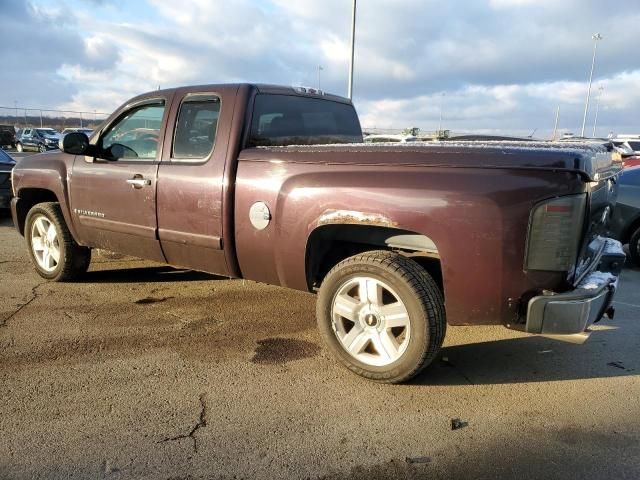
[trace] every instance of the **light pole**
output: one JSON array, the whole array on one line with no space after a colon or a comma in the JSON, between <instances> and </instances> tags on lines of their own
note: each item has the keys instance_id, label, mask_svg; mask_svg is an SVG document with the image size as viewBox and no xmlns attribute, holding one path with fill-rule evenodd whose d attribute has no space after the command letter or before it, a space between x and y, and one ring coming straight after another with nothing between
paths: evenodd
<instances>
[{"instance_id":1,"label":"light pole","mask_svg":"<svg viewBox=\"0 0 640 480\"><path fill-rule=\"evenodd\" d=\"M438 130L437 135L439 136L442 129L443 111L443 104L445 95L445 91L441 93L440 106L439 119Z\"/></svg>"},{"instance_id":2,"label":"light pole","mask_svg":"<svg viewBox=\"0 0 640 480\"><path fill-rule=\"evenodd\" d=\"M560 112L560 105L558 105L556 111L554 126L552 138L552 141L555 141L558 129Z\"/></svg>"},{"instance_id":3,"label":"light pole","mask_svg":"<svg viewBox=\"0 0 640 480\"><path fill-rule=\"evenodd\" d=\"M320 90L321 88L321 80L320 82L321 73L320 73L323 69L324 68L320 65L318 65L317 68L317 89Z\"/></svg>"},{"instance_id":4,"label":"light pole","mask_svg":"<svg viewBox=\"0 0 640 480\"><path fill-rule=\"evenodd\" d=\"M352 99L353 87L354 60L355 37L356 15L356 0L353 0L352 17L351 42L351 55L349 71L348 99Z\"/></svg>"},{"instance_id":5,"label":"light pole","mask_svg":"<svg viewBox=\"0 0 640 480\"><path fill-rule=\"evenodd\" d=\"M599 108L601 98L604 88L604 86L600 85L598 89L598 94L596 98L596 109L593 128L592 137L596 137L596 131Z\"/></svg>"},{"instance_id":6,"label":"light pole","mask_svg":"<svg viewBox=\"0 0 640 480\"><path fill-rule=\"evenodd\" d=\"M584 137L585 133L585 129L588 110L589 104L592 81L594 71L597 47L598 41L604 39L600 33L597 33L591 36L594 41L593 55L591 69L589 78L589 82L587 96L586 100L584 113L581 133L581 137Z\"/></svg>"}]
</instances>

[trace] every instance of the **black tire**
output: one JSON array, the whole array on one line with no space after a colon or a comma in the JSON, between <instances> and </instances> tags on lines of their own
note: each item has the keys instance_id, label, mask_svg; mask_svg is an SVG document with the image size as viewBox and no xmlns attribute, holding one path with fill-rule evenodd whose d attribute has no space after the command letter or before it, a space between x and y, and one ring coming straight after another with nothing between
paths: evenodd
<instances>
[{"instance_id":1,"label":"black tire","mask_svg":"<svg viewBox=\"0 0 640 480\"><path fill-rule=\"evenodd\" d=\"M629 244L629 249L630 253L631 261L635 266L640 268L640 226L632 235Z\"/></svg>"},{"instance_id":2,"label":"black tire","mask_svg":"<svg viewBox=\"0 0 640 480\"><path fill-rule=\"evenodd\" d=\"M25 237L32 262L38 274L45 279L59 282L72 281L82 276L88 269L91 259L91 249L77 244L69 231L58 203L50 202L38 204L31 208L26 218ZM59 260L53 269L49 271L40 265L33 248L32 239L32 233L35 221L43 216L55 227L57 235L57 244L59 252Z\"/></svg>"},{"instance_id":3,"label":"black tire","mask_svg":"<svg viewBox=\"0 0 640 480\"><path fill-rule=\"evenodd\" d=\"M431 363L439 352L446 333L446 319L443 295L440 289L431 276L416 262L399 254L387 251L371 251L345 259L334 267L326 276L319 291L317 302L317 319L320 332L332 353L351 371L368 379L383 383L399 383L409 380ZM333 302L341 288L358 277L364 277L384 282L394 290L399 300L403 303L410 320L410 336L405 351L392 363L382 366L374 366L360 361L343 347L334 326L332 315Z\"/></svg>"},{"instance_id":4,"label":"black tire","mask_svg":"<svg viewBox=\"0 0 640 480\"><path fill-rule=\"evenodd\" d=\"M23 146L19 141L16 145L16 151L20 153L23 152Z\"/></svg>"},{"instance_id":5,"label":"black tire","mask_svg":"<svg viewBox=\"0 0 640 480\"><path fill-rule=\"evenodd\" d=\"M47 150L46 146L43 144L41 144L40 146L39 144L38 151L41 153L45 153Z\"/></svg>"}]
</instances>

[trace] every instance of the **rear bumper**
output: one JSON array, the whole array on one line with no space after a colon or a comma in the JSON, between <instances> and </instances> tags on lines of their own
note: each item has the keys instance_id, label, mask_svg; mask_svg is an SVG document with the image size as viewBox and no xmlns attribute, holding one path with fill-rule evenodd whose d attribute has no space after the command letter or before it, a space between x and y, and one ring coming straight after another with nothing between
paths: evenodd
<instances>
[{"instance_id":1,"label":"rear bumper","mask_svg":"<svg viewBox=\"0 0 640 480\"><path fill-rule=\"evenodd\" d=\"M625 259L620 242L607 238L596 270L587 275L573 290L559 294L552 292L534 297L528 302L526 324L525 330L530 333L550 335L573 335L582 333L592 324L598 321L609 311L618 283L618 276Z\"/></svg>"}]
</instances>

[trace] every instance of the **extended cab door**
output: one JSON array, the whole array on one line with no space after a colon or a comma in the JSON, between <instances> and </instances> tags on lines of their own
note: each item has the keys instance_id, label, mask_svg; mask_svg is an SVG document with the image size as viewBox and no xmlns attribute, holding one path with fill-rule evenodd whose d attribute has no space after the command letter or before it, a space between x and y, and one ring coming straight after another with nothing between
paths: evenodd
<instances>
[{"instance_id":1,"label":"extended cab door","mask_svg":"<svg viewBox=\"0 0 640 480\"><path fill-rule=\"evenodd\" d=\"M229 276L229 269L225 259L223 239L223 202L225 187L224 176L226 165L227 150L232 123L237 87L222 87L215 89L205 87L184 88L176 91L165 138L165 145L158 175L157 209L158 213L158 233L166 260L170 264Z\"/></svg>"},{"instance_id":2,"label":"extended cab door","mask_svg":"<svg viewBox=\"0 0 640 480\"><path fill-rule=\"evenodd\" d=\"M157 236L156 203L157 173L163 145L163 133L166 126L166 120L171 98L166 95L155 98L149 98L123 108L113 121L92 140L101 150L113 153L110 160L79 156L75 158L70 183L70 197L72 217L82 244L158 261L165 261Z\"/></svg>"}]
</instances>

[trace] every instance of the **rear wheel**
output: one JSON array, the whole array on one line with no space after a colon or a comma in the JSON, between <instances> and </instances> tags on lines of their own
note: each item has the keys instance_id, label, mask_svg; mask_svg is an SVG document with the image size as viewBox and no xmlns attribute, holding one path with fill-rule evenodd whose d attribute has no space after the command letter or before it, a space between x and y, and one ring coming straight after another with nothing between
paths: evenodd
<instances>
[{"instance_id":1,"label":"rear wheel","mask_svg":"<svg viewBox=\"0 0 640 480\"><path fill-rule=\"evenodd\" d=\"M90 264L91 252L89 248L80 246L74 241L65 223L59 204L55 203L42 203L34 206L28 213L25 228L25 235L32 261L39 275L49 280L60 281L72 281L86 272Z\"/></svg>"},{"instance_id":2,"label":"rear wheel","mask_svg":"<svg viewBox=\"0 0 640 480\"><path fill-rule=\"evenodd\" d=\"M640 226L632 235L629 244L630 257L632 262L635 266L640 267Z\"/></svg>"},{"instance_id":3,"label":"rear wheel","mask_svg":"<svg viewBox=\"0 0 640 480\"><path fill-rule=\"evenodd\" d=\"M343 364L352 371L371 380L388 383L397 383L405 381L416 375L434 359L442 344L446 329L444 303L441 291L429 274L417 263L401 255L386 251L374 251L351 257L339 263L327 275L323 282L318 296L317 317L319 328L328 346Z\"/></svg>"},{"instance_id":4,"label":"rear wheel","mask_svg":"<svg viewBox=\"0 0 640 480\"><path fill-rule=\"evenodd\" d=\"M17 143L16 146L16 151L19 152L23 152L23 147L21 143Z\"/></svg>"}]
</instances>

